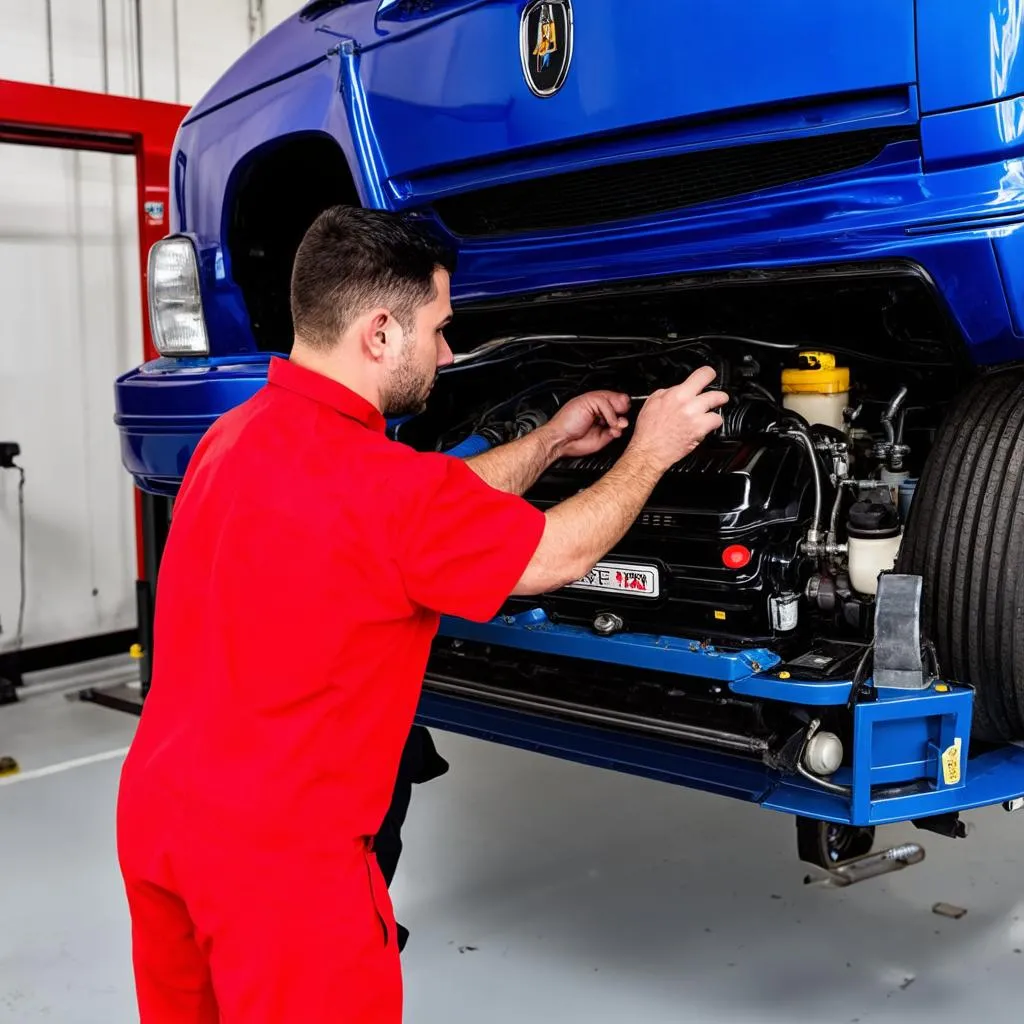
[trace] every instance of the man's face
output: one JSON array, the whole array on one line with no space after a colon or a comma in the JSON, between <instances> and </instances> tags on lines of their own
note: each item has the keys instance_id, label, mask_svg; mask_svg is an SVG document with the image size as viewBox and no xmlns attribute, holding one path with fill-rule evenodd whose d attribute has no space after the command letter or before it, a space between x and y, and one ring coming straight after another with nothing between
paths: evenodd
<instances>
[{"instance_id":1,"label":"man's face","mask_svg":"<svg viewBox=\"0 0 1024 1024\"><path fill-rule=\"evenodd\" d=\"M422 306L416 311L414 329L404 333L404 340L393 364L388 369L382 394L384 415L391 417L422 413L436 380L438 368L452 363L453 355L444 337L444 329L452 318L449 274L444 270L436 270L434 276L436 296L433 301Z\"/></svg>"}]
</instances>

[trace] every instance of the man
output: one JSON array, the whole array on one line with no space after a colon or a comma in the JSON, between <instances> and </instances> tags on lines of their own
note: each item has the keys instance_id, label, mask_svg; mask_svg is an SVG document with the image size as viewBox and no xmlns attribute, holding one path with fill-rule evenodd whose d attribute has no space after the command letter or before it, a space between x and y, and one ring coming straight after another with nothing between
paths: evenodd
<instances>
[{"instance_id":1,"label":"man","mask_svg":"<svg viewBox=\"0 0 1024 1024\"><path fill-rule=\"evenodd\" d=\"M619 462L595 485L543 514L519 497L556 457L598 451L627 426L628 396L603 392L580 396L533 434L466 462L438 453L420 454L385 437L385 417L421 411L440 367L453 359L443 334L450 317L450 255L392 214L336 207L318 218L298 250L291 281L295 343L290 360L274 360L266 389L216 422L198 446L182 484L162 563L155 623L155 663L151 690L123 771L118 804L119 857L131 910L134 966L142 1024L323 1024L342 1021L393 1024L401 1019L402 991L393 913L371 842L385 815L420 692L429 647L442 612L479 621L490 619L510 594L537 595L580 578L624 535L663 473L719 425L724 394L705 391L715 373L701 369L682 385L652 394L637 418L633 438Z\"/></svg>"},{"instance_id":2,"label":"man","mask_svg":"<svg viewBox=\"0 0 1024 1024\"><path fill-rule=\"evenodd\" d=\"M422 725L414 725L407 739L400 760L390 805L374 838L373 847L376 860L387 886L391 886L403 848L401 833L411 799L413 785L429 782L445 774L450 768L447 762L436 750L430 732ZM396 939L399 952L403 951L409 936L408 929L396 921Z\"/></svg>"}]
</instances>

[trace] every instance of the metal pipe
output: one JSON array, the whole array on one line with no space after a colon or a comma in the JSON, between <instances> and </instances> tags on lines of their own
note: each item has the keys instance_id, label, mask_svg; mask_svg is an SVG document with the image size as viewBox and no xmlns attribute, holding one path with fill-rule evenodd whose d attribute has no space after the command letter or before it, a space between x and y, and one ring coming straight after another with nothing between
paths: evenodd
<instances>
[{"instance_id":1,"label":"metal pipe","mask_svg":"<svg viewBox=\"0 0 1024 1024\"><path fill-rule=\"evenodd\" d=\"M263 0L249 0L249 14L248 18L249 24L250 45L265 34L265 14Z\"/></svg>"},{"instance_id":2,"label":"metal pipe","mask_svg":"<svg viewBox=\"0 0 1024 1024\"><path fill-rule=\"evenodd\" d=\"M853 486L853 482L848 480L842 480L836 490L836 496L833 505L830 518L830 525L828 539L829 543L835 543L837 535L838 523L838 519L844 487Z\"/></svg>"},{"instance_id":3,"label":"metal pipe","mask_svg":"<svg viewBox=\"0 0 1024 1024\"><path fill-rule=\"evenodd\" d=\"M143 34L142 11L142 0L135 0L134 8L135 14L135 29L136 59L138 79L138 98L144 98L143 55Z\"/></svg>"},{"instance_id":4,"label":"metal pipe","mask_svg":"<svg viewBox=\"0 0 1024 1024\"><path fill-rule=\"evenodd\" d=\"M826 880L831 884L845 887L867 879L894 872L921 863L925 858L925 850L919 844L910 843L901 846L868 854L828 868L828 876Z\"/></svg>"},{"instance_id":5,"label":"metal pipe","mask_svg":"<svg viewBox=\"0 0 1024 1024\"><path fill-rule=\"evenodd\" d=\"M48 54L48 73L49 83L52 87L55 83L54 42L52 8L52 0L46 0L45 8L46 22L47 56Z\"/></svg>"},{"instance_id":6,"label":"metal pipe","mask_svg":"<svg viewBox=\"0 0 1024 1024\"><path fill-rule=\"evenodd\" d=\"M651 734L698 743L715 748L739 753L764 755L770 747L767 740L682 723L670 722L624 712L599 711L574 703L553 698L525 697L503 688L469 683L439 675L428 675L425 679L425 689L457 696L472 697L526 710L555 712L575 720L607 726L621 726L635 729Z\"/></svg>"},{"instance_id":7,"label":"metal pipe","mask_svg":"<svg viewBox=\"0 0 1024 1024\"><path fill-rule=\"evenodd\" d=\"M99 14L101 34L102 85L103 93L109 93L109 51L108 40L107 7L106 0L99 0Z\"/></svg>"},{"instance_id":8,"label":"metal pipe","mask_svg":"<svg viewBox=\"0 0 1024 1024\"><path fill-rule=\"evenodd\" d=\"M812 783L830 792L846 797L851 795L851 789L828 781L810 772L804 764L808 746L811 740L821 727L821 719L814 719L810 724L799 756L796 762L796 769L801 776Z\"/></svg>"},{"instance_id":9,"label":"metal pipe","mask_svg":"<svg viewBox=\"0 0 1024 1024\"><path fill-rule=\"evenodd\" d=\"M796 766L797 770L801 776L810 782L828 791L840 796L849 797L852 791L847 787L832 783L813 774L799 761Z\"/></svg>"},{"instance_id":10,"label":"metal pipe","mask_svg":"<svg viewBox=\"0 0 1024 1024\"><path fill-rule=\"evenodd\" d=\"M174 75L174 94L176 103L180 103L181 97L180 54L179 23L179 13L178 0L172 0L172 44Z\"/></svg>"},{"instance_id":11,"label":"metal pipe","mask_svg":"<svg viewBox=\"0 0 1024 1024\"><path fill-rule=\"evenodd\" d=\"M804 429L795 428L785 432L784 436L799 438L807 450L814 478L815 492L815 499L813 525L808 537L809 542L815 544L821 540L821 526L823 495L823 490L821 476L821 469L813 443L808 433Z\"/></svg>"},{"instance_id":12,"label":"metal pipe","mask_svg":"<svg viewBox=\"0 0 1024 1024\"><path fill-rule=\"evenodd\" d=\"M892 422L899 410L908 393L907 387L902 386L890 402L886 410L881 417L881 423L886 434L887 440L889 445L895 445L897 442L897 434Z\"/></svg>"},{"instance_id":13,"label":"metal pipe","mask_svg":"<svg viewBox=\"0 0 1024 1024\"><path fill-rule=\"evenodd\" d=\"M137 682L137 672L128 672L109 674L95 679L86 678L55 680L51 682L33 684L24 686L18 691L19 699L23 700L55 694L86 690L100 686L106 687L133 683Z\"/></svg>"},{"instance_id":14,"label":"metal pipe","mask_svg":"<svg viewBox=\"0 0 1024 1024\"><path fill-rule=\"evenodd\" d=\"M18 691L19 699L23 700L59 693L125 684L130 685L138 682L138 664L122 658L104 660L100 663L91 667L67 666L58 669L43 671L26 676L24 684Z\"/></svg>"}]
</instances>

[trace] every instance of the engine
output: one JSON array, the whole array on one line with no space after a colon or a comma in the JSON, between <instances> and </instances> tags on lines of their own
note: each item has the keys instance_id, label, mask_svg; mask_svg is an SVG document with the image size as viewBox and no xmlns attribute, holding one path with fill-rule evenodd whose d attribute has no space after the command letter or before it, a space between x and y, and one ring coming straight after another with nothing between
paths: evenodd
<instances>
[{"instance_id":1,"label":"engine","mask_svg":"<svg viewBox=\"0 0 1024 1024\"><path fill-rule=\"evenodd\" d=\"M473 358L457 369L478 392L500 387L507 396L444 432L436 447L448 450L470 438L488 446L514 439L545 423L572 395L598 388L629 390L636 408L652 390L681 381L698 365L716 366L719 386L731 394L722 427L663 477L640 516L618 546L583 579L539 600L550 618L611 634L624 631L687 636L724 646L806 647L811 633L861 640L871 632L878 574L893 568L912 494L911 447L904 438L910 388L881 374L864 368L862 382L832 354L776 344L761 354L751 339L605 339L534 342L526 357L525 340L514 341L495 372L493 352L476 367L494 373L492 385L473 373ZM542 510L591 485L611 467L631 440L628 434L595 456L559 460L525 496ZM517 611L527 603L512 600L507 610Z\"/></svg>"},{"instance_id":2,"label":"engine","mask_svg":"<svg viewBox=\"0 0 1024 1024\"><path fill-rule=\"evenodd\" d=\"M713 437L663 477L645 510L618 547L580 582L543 599L549 614L610 632L619 629L706 635L723 633L755 642L771 634L773 616L782 621L791 611L786 603L799 587L804 560L798 553L799 537L813 501L814 480L801 449L779 434L764 433L735 438ZM592 483L609 468L623 446L621 442L592 458L566 460L551 468L526 497L540 507L548 507Z\"/></svg>"}]
</instances>

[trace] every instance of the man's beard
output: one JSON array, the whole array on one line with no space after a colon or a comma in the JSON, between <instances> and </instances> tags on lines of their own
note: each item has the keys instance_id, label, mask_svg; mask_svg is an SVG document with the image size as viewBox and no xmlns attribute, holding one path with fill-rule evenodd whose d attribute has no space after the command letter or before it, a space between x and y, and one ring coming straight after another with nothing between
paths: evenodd
<instances>
[{"instance_id":1,"label":"man's beard","mask_svg":"<svg viewBox=\"0 0 1024 1024\"><path fill-rule=\"evenodd\" d=\"M385 392L382 396L383 410L384 416L394 418L422 413L426 407L427 401L437 379L437 368L427 371L420 370L415 364L412 357L413 346L409 343L405 356L388 381Z\"/></svg>"}]
</instances>

